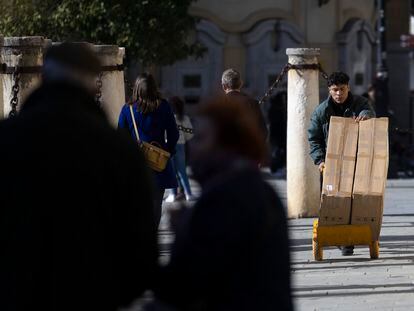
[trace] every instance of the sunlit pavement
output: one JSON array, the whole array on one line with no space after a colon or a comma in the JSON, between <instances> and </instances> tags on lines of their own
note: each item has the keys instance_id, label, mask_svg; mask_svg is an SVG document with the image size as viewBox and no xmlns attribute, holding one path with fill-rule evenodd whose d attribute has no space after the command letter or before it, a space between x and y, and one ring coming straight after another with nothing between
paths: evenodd
<instances>
[{"instance_id":1,"label":"sunlit pavement","mask_svg":"<svg viewBox=\"0 0 414 311\"><path fill-rule=\"evenodd\" d=\"M293 291L296 311L312 310L414 310L414 180L389 180L385 198L384 218L380 241L380 257L376 260L369 259L369 247L356 247L354 256L343 257L337 248L324 248L324 261L318 263L313 260L311 243L313 219L307 219L289 220L289 225L291 244ZM162 263L167 261L169 246L174 239L168 228L168 217L166 212L162 220L159 237ZM277 180L267 176L268 180L275 188L286 205L286 182L282 180ZM167 208L172 207L177 204L163 204ZM196 194L199 188L193 184Z\"/></svg>"}]
</instances>

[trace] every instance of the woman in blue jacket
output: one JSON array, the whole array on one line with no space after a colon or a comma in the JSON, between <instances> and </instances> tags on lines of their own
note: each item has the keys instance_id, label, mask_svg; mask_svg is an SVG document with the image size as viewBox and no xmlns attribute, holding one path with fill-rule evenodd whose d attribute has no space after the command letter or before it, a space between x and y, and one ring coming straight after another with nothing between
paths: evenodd
<instances>
[{"instance_id":1,"label":"woman in blue jacket","mask_svg":"<svg viewBox=\"0 0 414 311\"><path fill-rule=\"evenodd\" d=\"M131 104L139 134L141 140L149 143L156 142L165 150L174 155L175 149L179 134L172 109L166 100L162 98L152 74L145 73L138 76L136 80L133 92L132 102L125 105L122 109L119 117L118 128L127 130L134 139L137 140L134 129L134 125L130 110ZM156 187L154 195L155 217L158 226L161 218L162 202L165 190L177 187L177 183L171 160L168 160L168 163L164 171L160 172L153 171L156 183Z\"/></svg>"}]
</instances>

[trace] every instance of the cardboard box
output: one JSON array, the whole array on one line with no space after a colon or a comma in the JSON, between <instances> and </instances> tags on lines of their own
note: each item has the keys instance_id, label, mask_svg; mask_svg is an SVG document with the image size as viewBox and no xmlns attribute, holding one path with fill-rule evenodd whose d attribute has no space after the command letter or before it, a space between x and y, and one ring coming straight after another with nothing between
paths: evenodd
<instances>
[{"instance_id":1,"label":"cardboard box","mask_svg":"<svg viewBox=\"0 0 414 311\"><path fill-rule=\"evenodd\" d=\"M387 178L389 157L388 126L388 118L380 118L359 122L359 134L357 160L353 193L352 209L351 224L370 224L374 240L378 240L381 228L384 202L384 195Z\"/></svg>"},{"instance_id":2,"label":"cardboard box","mask_svg":"<svg viewBox=\"0 0 414 311\"><path fill-rule=\"evenodd\" d=\"M350 220L351 206L351 202L352 198L345 196L329 196L325 194L322 194L321 203L321 207L319 213L319 225L338 225L349 224Z\"/></svg>"},{"instance_id":3,"label":"cardboard box","mask_svg":"<svg viewBox=\"0 0 414 311\"><path fill-rule=\"evenodd\" d=\"M326 154L324 175L322 189L322 194L319 221L319 225L326 225L349 224L350 220L352 195L358 139L358 124L351 118L331 117Z\"/></svg>"},{"instance_id":4,"label":"cardboard box","mask_svg":"<svg viewBox=\"0 0 414 311\"><path fill-rule=\"evenodd\" d=\"M372 195L354 194L352 204L352 215L351 224L369 224L371 228L372 238L374 240L378 240L380 235L381 228L383 215L384 196L376 195Z\"/></svg>"}]
</instances>

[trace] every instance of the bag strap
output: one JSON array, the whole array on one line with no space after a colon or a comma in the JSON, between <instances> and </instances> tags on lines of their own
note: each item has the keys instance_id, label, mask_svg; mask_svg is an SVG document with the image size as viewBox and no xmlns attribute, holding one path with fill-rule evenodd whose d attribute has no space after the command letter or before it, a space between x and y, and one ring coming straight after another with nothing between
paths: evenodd
<instances>
[{"instance_id":1,"label":"bag strap","mask_svg":"<svg viewBox=\"0 0 414 311\"><path fill-rule=\"evenodd\" d=\"M135 117L133 112L133 108L131 104L129 107L130 108L130 112L133 122L134 129L136 136L138 142L140 142L140 137L138 131L136 122Z\"/></svg>"}]
</instances>

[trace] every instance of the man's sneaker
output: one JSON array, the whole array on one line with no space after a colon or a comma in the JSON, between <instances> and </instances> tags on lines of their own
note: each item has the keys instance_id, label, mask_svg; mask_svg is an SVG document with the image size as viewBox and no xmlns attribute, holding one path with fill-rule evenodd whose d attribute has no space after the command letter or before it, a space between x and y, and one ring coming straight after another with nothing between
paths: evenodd
<instances>
[{"instance_id":1,"label":"man's sneaker","mask_svg":"<svg viewBox=\"0 0 414 311\"><path fill-rule=\"evenodd\" d=\"M341 247L342 255L345 256L352 256L354 252L354 246L343 246L345 247Z\"/></svg>"},{"instance_id":2,"label":"man's sneaker","mask_svg":"<svg viewBox=\"0 0 414 311\"><path fill-rule=\"evenodd\" d=\"M167 198L166 197L165 202L170 203L175 202L176 200L176 196L173 194L169 194Z\"/></svg>"}]
</instances>

